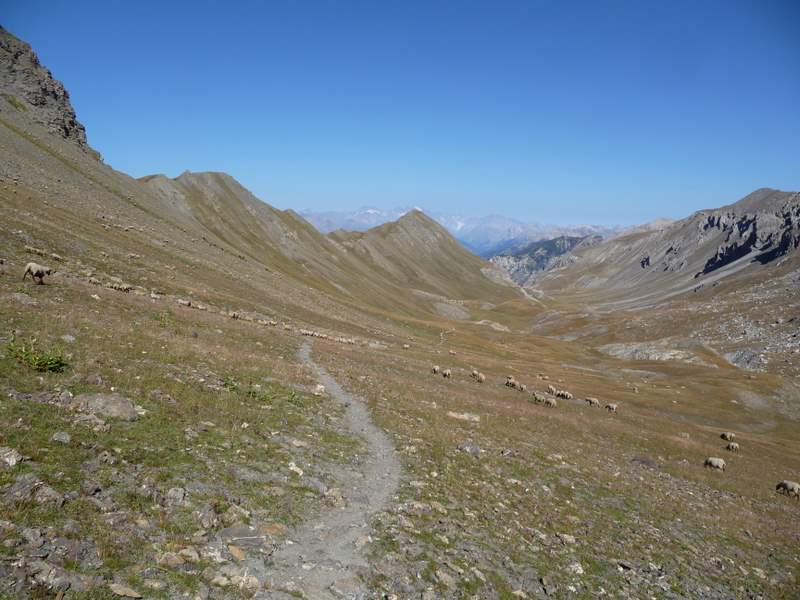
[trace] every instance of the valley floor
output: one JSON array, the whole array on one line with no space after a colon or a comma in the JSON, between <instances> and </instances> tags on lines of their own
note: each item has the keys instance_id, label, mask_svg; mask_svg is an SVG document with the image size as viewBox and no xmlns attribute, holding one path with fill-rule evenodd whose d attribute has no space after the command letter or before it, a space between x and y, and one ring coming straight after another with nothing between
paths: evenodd
<instances>
[{"instance_id":1,"label":"valley floor","mask_svg":"<svg viewBox=\"0 0 800 600\"><path fill-rule=\"evenodd\" d=\"M517 598L522 597L792 598L798 595L800 502L775 493L775 482L800 471L796 423L777 414L728 403L726 389L764 383L701 366L650 365L641 371L569 344L493 331L489 336L478 326L454 327L442 337L427 325L409 325L405 351L395 337L377 336L370 346L301 336L297 327L263 325L96 286L63 275L42 286L22 282L10 270L0 278L3 348L0 360L2 469L0 473L0 597L38 599L65 589L65 598L112 598L127 590L148 598L323 597ZM575 394L550 410L502 384L507 373L543 393L550 383ZM375 456L389 448L347 393L366 399L377 423L390 435L399 464ZM35 372L29 358L59 348L66 364L62 372ZM86 405L83 394L114 394L130 400L132 415L109 400ZM582 402L586 395L620 403L616 416ZM702 468L708 455L724 456L729 466L724 474ZM741 453L727 453L719 433L736 430ZM453 369L451 381L429 373L433 363ZM487 374L487 382L479 385L468 376L473 367ZM355 493L359 471L366 475L363 495ZM323 397L312 394L320 380L327 387ZM15 451L22 460L7 464Z\"/></svg>"}]
</instances>

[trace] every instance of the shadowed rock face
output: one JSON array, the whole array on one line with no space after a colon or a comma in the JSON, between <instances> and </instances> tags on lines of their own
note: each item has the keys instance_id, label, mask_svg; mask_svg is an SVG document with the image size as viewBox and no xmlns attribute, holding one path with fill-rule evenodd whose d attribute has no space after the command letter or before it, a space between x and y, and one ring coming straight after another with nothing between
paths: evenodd
<instances>
[{"instance_id":1,"label":"shadowed rock face","mask_svg":"<svg viewBox=\"0 0 800 600\"><path fill-rule=\"evenodd\" d=\"M722 214L718 211L708 216L702 231L717 230L725 234L725 238L714 255L709 258L701 272L696 275L708 274L753 252L753 261L766 264L798 248L800 244L800 194L783 193L770 190L760 190L750 195L760 199L764 206L756 209L743 201L744 214L730 209ZM729 208L737 208L738 203Z\"/></svg>"},{"instance_id":2,"label":"shadowed rock face","mask_svg":"<svg viewBox=\"0 0 800 600\"><path fill-rule=\"evenodd\" d=\"M37 56L28 44L20 40L0 26L0 93L12 109L24 112L33 120L47 127L51 132L76 143L81 149L89 150L84 126L77 120L76 113L69 100L69 94L61 82L54 79L50 71L41 65Z\"/></svg>"}]
</instances>

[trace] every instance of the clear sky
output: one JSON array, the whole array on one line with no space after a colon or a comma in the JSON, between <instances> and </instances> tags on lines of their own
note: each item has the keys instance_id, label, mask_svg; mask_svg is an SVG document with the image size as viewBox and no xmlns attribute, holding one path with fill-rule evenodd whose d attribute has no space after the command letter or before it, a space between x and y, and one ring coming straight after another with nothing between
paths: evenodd
<instances>
[{"instance_id":1,"label":"clear sky","mask_svg":"<svg viewBox=\"0 0 800 600\"><path fill-rule=\"evenodd\" d=\"M475 216L496 212L523 220L562 223L636 223L659 216L679 217L699 209L734 201L760 186L800 191L800 1L511 1L375 1L193 2L0 0L0 23L33 46L46 66L66 85L91 143L112 166L136 176L159 172L174 176L185 170L225 170L273 206L323 210L420 205L429 209Z\"/></svg>"}]
</instances>

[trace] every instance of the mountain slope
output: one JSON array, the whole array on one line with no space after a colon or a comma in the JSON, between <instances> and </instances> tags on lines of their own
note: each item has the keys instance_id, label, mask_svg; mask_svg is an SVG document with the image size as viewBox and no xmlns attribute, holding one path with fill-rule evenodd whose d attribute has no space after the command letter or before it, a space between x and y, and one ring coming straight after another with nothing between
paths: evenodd
<instances>
[{"instance_id":1,"label":"mountain slope","mask_svg":"<svg viewBox=\"0 0 800 600\"><path fill-rule=\"evenodd\" d=\"M590 246L599 243L603 239L599 236L576 237L570 236L563 236L553 239L534 242L524 245L520 248L511 248L491 258L490 262L497 265L507 272L513 281L519 285L524 286L533 274L553 268L557 263L556 259L570 253L573 249Z\"/></svg>"},{"instance_id":2,"label":"mountain slope","mask_svg":"<svg viewBox=\"0 0 800 600\"><path fill-rule=\"evenodd\" d=\"M329 234L330 238L379 272L388 280L403 286L444 295L453 298L498 300L514 298L515 294L512 290L500 287L486 276L485 271L493 269L489 264L465 250L441 225L420 211L413 210L394 222L388 223L363 232L336 231Z\"/></svg>"},{"instance_id":3,"label":"mountain slope","mask_svg":"<svg viewBox=\"0 0 800 600\"><path fill-rule=\"evenodd\" d=\"M763 189L754 192L736 203L711 210L703 210L663 228L624 235L572 254L573 262L567 267L537 277L534 285L544 289L571 288L621 297L642 298L690 291L696 287L738 273L746 275L763 266L775 264L780 259L796 259L800 236L800 193Z\"/></svg>"}]
</instances>

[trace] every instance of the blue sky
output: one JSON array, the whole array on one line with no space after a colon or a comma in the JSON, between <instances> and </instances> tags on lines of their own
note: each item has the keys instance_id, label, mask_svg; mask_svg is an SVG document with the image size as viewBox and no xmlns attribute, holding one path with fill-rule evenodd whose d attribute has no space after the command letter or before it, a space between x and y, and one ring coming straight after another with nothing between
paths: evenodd
<instances>
[{"instance_id":1,"label":"blue sky","mask_svg":"<svg viewBox=\"0 0 800 600\"><path fill-rule=\"evenodd\" d=\"M495 212L523 220L562 223L636 223L659 216L680 217L698 209L732 202L760 186L800 191L800 1L606 2L472 1L188 2L27 2L4 2L0 24L32 44L42 61L67 87L92 144L113 167L137 176L158 172L174 176L186 169L227 171L273 206L322 210L419 205L434 210L476 216Z\"/></svg>"}]
</instances>

